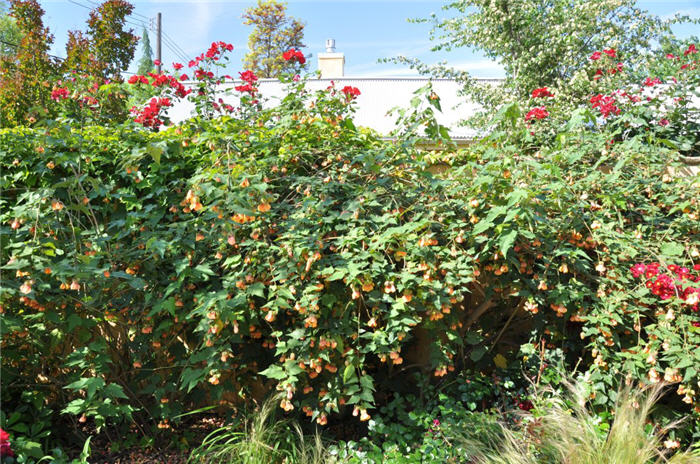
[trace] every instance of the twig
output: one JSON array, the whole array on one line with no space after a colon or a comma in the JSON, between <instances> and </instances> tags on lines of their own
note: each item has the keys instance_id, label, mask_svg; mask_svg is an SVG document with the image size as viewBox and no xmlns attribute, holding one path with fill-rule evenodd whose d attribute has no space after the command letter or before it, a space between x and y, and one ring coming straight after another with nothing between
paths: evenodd
<instances>
[{"instance_id":1,"label":"twig","mask_svg":"<svg viewBox=\"0 0 700 464\"><path fill-rule=\"evenodd\" d=\"M525 303L526 299L522 298L518 304L514 309L508 319L495 338L489 350L491 352L500 339L503 334L510 324L517 313Z\"/></svg>"}]
</instances>

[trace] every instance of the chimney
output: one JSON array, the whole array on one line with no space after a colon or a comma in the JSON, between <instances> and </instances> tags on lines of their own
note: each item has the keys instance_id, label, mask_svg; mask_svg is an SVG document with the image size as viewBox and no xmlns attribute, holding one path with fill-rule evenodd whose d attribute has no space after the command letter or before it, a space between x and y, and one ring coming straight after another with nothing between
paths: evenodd
<instances>
[{"instance_id":1,"label":"chimney","mask_svg":"<svg viewBox=\"0 0 700 464\"><path fill-rule=\"evenodd\" d=\"M326 53L318 53L318 67L321 73L321 78L336 78L344 76L344 70L345 58L343 53L337 53L335 50L335 39L326 39Z\"/></svg>"}]
</instances>

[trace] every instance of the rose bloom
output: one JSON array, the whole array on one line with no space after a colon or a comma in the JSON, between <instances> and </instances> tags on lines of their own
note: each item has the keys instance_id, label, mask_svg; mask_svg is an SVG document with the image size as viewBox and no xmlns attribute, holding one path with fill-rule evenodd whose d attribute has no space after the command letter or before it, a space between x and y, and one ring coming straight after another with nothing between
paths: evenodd
<instances>
[{"instance_id":1,"label":"rose bloom","mask_svg":"<svg viewBox=\"0 0 700 464\"><path fill-rule=\"evenodd\" d=\"M0 458L5 457L16 457L11 447L9 440L9 434L1 428L0 431Z\"/></svg>"},{"instance_id":2,"label":"rose bloom","mask_svg":"<svg viewBox=\"0 0 700 464\"><path fill-rule=\"evenodd\" d=\"M247 70L243 72L239 72L240 79L245 82L251 84L255 83L258 79L258 77L252 72L253 71Z\"/></svg>"},{"instance_id":3,"label":"rose bloom","mask_svg":"<svg viewBox=\"0 0 700 464\"><path fill-rule=\"evenodd\" d=\"M526 114L525 118L526 122L534 118L540 120L545 118L549 116L548 112L544 106L540 106L542 107L536 107L532 109Z\"/></svg>"},{"instance_id":4,"label":"rose bloom","mask_svg":"<svg viewBox=\"0 0 700 464\"><path fill-rule=\"evenodd\" d=\"M595 61L601 58L601 52L597 51L590 56L590 60Z\"/></svg>"},{"instance_id":5,"label":"rose bloom","mask_svg":"<svg viewBox=\"0 0 700 464\"><path fill-rule=\"evenodd\" d=\"M345 86L341 91L344 93L348 100L352 99L360 95L360 92L358 88L350 86Z\"/></svg>"},{"instance_id":6,"label":"rose bloom","mask_svg":"<svg viewBox=\"0 0 700 464\"><path fill-rule=\"evenodd\" d=\"M304 56L302 52L297 50L293 48L292 48L287 51L283 53L283 59L287 61L294 60L298 61L300 64L304 64L306 61Z\"/></svg>"},{"instance_id":7,"label":"rose bloom","mask_svg":"<svg viewBox=\"0 0 700 464\"><path fill-rule=\"evenodd\" d=\"M543 88L534 89L532 92L532 98L553 97L554 97L554 94L549 91L547 87L543 87Z\"/></svg>"}]
</instances>

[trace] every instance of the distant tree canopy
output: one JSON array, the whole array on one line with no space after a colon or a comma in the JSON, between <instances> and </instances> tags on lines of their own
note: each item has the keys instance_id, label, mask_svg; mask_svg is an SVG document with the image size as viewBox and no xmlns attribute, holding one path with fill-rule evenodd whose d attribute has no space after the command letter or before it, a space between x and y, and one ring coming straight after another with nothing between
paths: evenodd
<instances>
[{"instance_id":1,"label":"distant tree canopy","mask_svg":"<svg viewBox=\"0 0 700 464\"><path fill-rule=\"evenodd\" d=\"M243 16L244 24L255 26L248 39L249 53L244 57L243 66L263 78L274 78L285 72L292 72L307 68L307 64L300 65L296 60L285 61L282 57L282 53L292 48L299 49L305 47L303 42L304 24L300 20L286 16L286 4L272 0L258 0L257 5L247 9Z\"/></svg>"},{"instance_id":2,"label":"distant tree canopy","mask_svg":"<svg viewBox=\"0 0 700 464\"><path fill-rule=\"evenodd\" d=\"M138 63L138 68L137 73L143 75L152 71L154 67L153 56L153 52L151 47L148 32L144 26L142 33L141 41L142 45L142 55Z\"/></svg>"},{"instance_id":3,"label":"distant tree canopy","mask_svg":"<svg viewBox=\"0 0 700 464\"><path fill-rule=\"evenodd\" d=\"M44 10L40 6L37 0L10 0L10 12L17 28L20 38L14 54L0 56L0 127L4 127L30 123L37 119L45 109L50 98L50 78L56 74L57 64L48 53L54 40L47 27L43 23Z\"/></svg>"},{"instance_id":4,"label":"distant tree canopy","mask_svg":"<svg viewBox=\"0 0 700 464\"><path fill-rule=\"evenodd\" d=\"M0 1L0 56L14 55L21 40L22 36L16 22L8 13L8 2L4 1Z\"/></svg>"},{"instance_id":5,"label":"distant tree canopy","mask_svg":"<svg viewBox=\"0 0 700 464\"><path fill-rule=\"evenodd\" d=\"M645 53L661 35L670 33L670 23L637 7L636 0L535 0L456 0L443 6L444 14L414 21L433 23L431 38L436 41L433 51L447 51L467 47L478 51L503 66L507 84L513 97L526 97L532 89L543 86L558 87L567 82L588 63L590 54L595 50L615 49L619 60L626 70L633 68L645 59ZM393 60L406 63L424 73L457 78L467 83L472 79L468 72L453 69L446 65L429 66L415 59L400 57ZM495 96L496 102L503 96Z\"/></svg>"},{"instance_id":6,"label":"distant tree canopy","mask_svg":"<svg viewBox=\"0 0 700 464\"><path fill-rule=\"evenodd\" d=\"M87 23L88 27L85 33L78 31L70 31L66 48L67 58L64 63L64 70L74 70L103 78L120 79L120 73L128 67L133 58L138 40L132 29L125 30L126 17L130 15L133 10L133 5L124 0L107 0L91 12Z\"/></svg>"}]
</instances>

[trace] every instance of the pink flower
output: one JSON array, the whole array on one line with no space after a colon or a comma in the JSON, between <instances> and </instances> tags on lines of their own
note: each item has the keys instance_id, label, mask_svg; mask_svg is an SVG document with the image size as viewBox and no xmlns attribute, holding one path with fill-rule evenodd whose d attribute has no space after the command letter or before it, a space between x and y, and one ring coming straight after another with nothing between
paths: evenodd
<instances>
[{"instance_id":1,"label":"pink flower","mask_svg":"<svg viewBox=\"0 0 700 464\"><path fill-rule=\"evenodd\" d=\"M533 90L532 93L532 98L555 97L554 96L554 94L549 91L547 87L542 87L544 88L538 88Z\"/></svg>"},{"instance_id":2,"label":"pink flower","mask_svg":"<svg viewBox=\"0 0 700 464\"><path fill-rule=\"evenodd\" d=\"M9 440L9 434L1 428L0 431L0 457L16 457L11 447Z\"/></svg>"},{"instance_id":3,"label":"pink flower","mask_svg":"<svg viewBox=\"0 0 700 464\"><path fill-rule=\"evenodd\" d=\"M687 55L696 53L697 51L695 44L690 44L690 45L686 51L684 52L684 56L688 56Z\"/></svg>"},{"instance_id":4,"label":"pink flower","mask_svg":"<svg viewBox=\"0 0 700 464\"><path fill-rule=\"evenodd\" d=\"M156 59L156 60L153 61L153 64L156 66L160 66L162 64L161 61Z\"/></svg>"},{"instance_id":5,"label":"pink flower","mask_svg":"<svg viewBox=\"0 0 700 464\"><path fill-rule=\"evenodd\" d=\"M612 57L611 58L616 56L616 50L612 48L608 49L604 49L603 52L604 53L610 57Z\"/></svg>"},{"instance_id":6,"label":"pink flower","mask_svg":"<svg viewBox=\"0 0 700 464\"><path fill-rule=\"evenodd\" d=\"M56 101L58 101L62 99L67 99L69 94L68 90L65 88L59 88L61 87L54 89L51 94L51 98Z\"/></svg>"},{"instance_id":7,"label":"pink flower","mask_svg":"<svg viewBox=\"0 0 700 464\"><path fill-rule=\"evenodd\" d=\"M646 267L643 263L638 263L631 267L631 273L633 277L638 278L645 273Z\"/></svg>"},{"instance_id":8,"label":"pink flower","mask_svg":"<svg viewBox=\"0 0 700 464\"><path fill-rule=\"evenodd\" d=\"M649 77L647 77L643 84L645 86L651 87L659 84L662 84L662 81L657 77L656 77L652 79Z\"/></svg>"},{"instance_id":9,"label":"pink flower","mask_svg":"<svg viewBox=\"0 0 700 464\"><path fill-rule=\"evenodd\" d=\"M675 57L676 56L671 53L669 53L664 56L668 59L674 59Z\"/></svg>"},{"instance_id":10,"label":"pink flower","mask_svg":"<svg viewBox=\"0 0 700 464\"><path fill-rule=\"evenodd\" d=\"M524 120L528 121L534 118L540 120L545 118L549 116L548 112L544 106L540 106L542 107L538 107L532 108L526 115Z\"/></svg>"},{"instance_id":11,"label":"pink flower","mask_svg":"<svg viewBox=\"0 0 700 464\"><path fill-rule=\"evenodd\" d=\"M616 74L617 72L621 72L624 66L623 63L617 63L616 67L609 70L609 73L612 74Z\"/></svg>"},{"instance_id":12,"label":"pink flower","mask_svg":"<svg viewBox=\"0 0 700 464\"><path fill-rule=\"evenodd\" d=\"M173 67L175 71L182 69L183 67L184 66L180 63L173 63Z\"/></svg>"},{"instance_id":13,"label":"pink flower","mask_svg":"<svg viewBox=\"0 0 700 464\"><path fill-rule=\"evenodd\" d=\"M601 56L601 52L597 51L590 56L590 60L594 61L599 60Z\"/></svg>"},{"instance_id":14,"label":"pink flower","mask_svg":"<svg viewBox=\"0 0 700 464\"><path fill-rule=\"evenodd\" d=\"M669 125L669 121L668 120L664 118L664 119L659 120L659 125L664 126L664 127Z\"/></svg>"}]
</instances>

